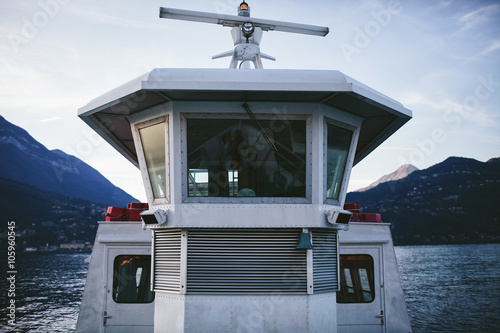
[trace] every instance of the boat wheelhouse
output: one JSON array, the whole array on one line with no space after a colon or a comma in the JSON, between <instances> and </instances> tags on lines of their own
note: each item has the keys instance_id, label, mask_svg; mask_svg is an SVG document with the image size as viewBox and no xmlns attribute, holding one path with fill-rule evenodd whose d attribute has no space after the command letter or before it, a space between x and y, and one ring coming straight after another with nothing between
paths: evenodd
<instances>
[{"instance_id":1,"label":"boat wheelhouse","mask_svg":"<svg viewBox=\"0 0 500 333\"><path fill-rule=\"evenodd\" d=\"M78 111L81 118L141 171L149 205L141 214L142 221L109 221L100 223L92 258L77 328L79 332L409 332L410 328L395 259L389 225L381 222L350 222L353 213L344 207L351 167L360 161L411 118L411 110L338 71L322 70L261 70L258 47L254 58L239 58L238 48L242 44L252 44L241 27L248 22L265 31L264 23L240 14L245 21L234 22L237 36L230 69L156 69L92 101ZM235 69L234 63L254 62L255 69ZM162 9L163 15L181 14L172 10Z\"/></svg>"}]
</instances>

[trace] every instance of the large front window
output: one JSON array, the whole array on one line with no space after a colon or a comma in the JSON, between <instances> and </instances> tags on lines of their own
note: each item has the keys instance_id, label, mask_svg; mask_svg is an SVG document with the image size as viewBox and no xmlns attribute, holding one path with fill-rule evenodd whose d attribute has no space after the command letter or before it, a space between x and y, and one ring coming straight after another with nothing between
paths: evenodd
<instances>
[{"instance_id":1,"label":"large front window","mask_svg":"<svg viewBox=\"0 0 500 333\"><path fill-rule=\"evenodd\" d=\"M306 197L306 120L286 120L271 118L248 119L243 117L239 119L195 119L191 118L187 120L187 129L188 197Z\"/></svg>"},{"instance_id":2,"label":"large front window","mask_svg":"<svg viewBox=\"0 0 500 333\"><path fill-rule=\"evenodd\" d=\"M327 199L331 199L338 200L339 198L341 187L350 147L353 134L353 131L327 123L327 133L326 138L327 148L326 157L327 161L326 194Z\"/></svg>"}]
</instances>

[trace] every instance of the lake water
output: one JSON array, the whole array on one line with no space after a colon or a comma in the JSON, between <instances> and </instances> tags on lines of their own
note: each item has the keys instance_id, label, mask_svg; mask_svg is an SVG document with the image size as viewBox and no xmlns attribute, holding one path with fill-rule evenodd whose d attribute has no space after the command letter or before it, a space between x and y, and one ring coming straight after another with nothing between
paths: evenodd
<instances>
[{"instance_id":1,"label":"lake water","mask_svg":"<svg viewBox=\"0 0 500 333\"><path fill-rule=\"evenodd\" d=\"M441 332L500 332L500 243L479 245L423 246L396 247L396 253L409 313L414 333ZM14 328L7 326L8 282L5 277L0 283L1 292L0 325L0 332L72 332L75 328L88 265L84 261L88 254L19 253L16 260L16 324ZM6 265L2 262L2 271L7 272Z\"/></svg>"},{"instance_id":2,"label":"lake water","mask_svg":"<svg viewBox=\"0 0 500 333\"><path fill-rule=\"evenodd\" d=\"M414 333L425 332L500 332L500 244L484 244L482 245L423 246L396 247L395 250L408 309Z\"/></svg>"},{"instance_id":3,"label":"lake water","mask_svg":"<svg viewBox=\"0 0 500 333\"><path fill-rule=\"evenodd\" d=\"M7 279L2 279L0 286L2 293L0 315L1 319L0 326L0 331L5 332L45 332L64 333L74 331L86 278L88 266L84 261L90 254L24 253L17 253L16 262L16 284L14 301L16 301L16 324L13 328L7 325L7 303L10 299L7 293L9 286ZM2 262L2 271L7 272L6 265Z\"/></svg>"}]
</instances>

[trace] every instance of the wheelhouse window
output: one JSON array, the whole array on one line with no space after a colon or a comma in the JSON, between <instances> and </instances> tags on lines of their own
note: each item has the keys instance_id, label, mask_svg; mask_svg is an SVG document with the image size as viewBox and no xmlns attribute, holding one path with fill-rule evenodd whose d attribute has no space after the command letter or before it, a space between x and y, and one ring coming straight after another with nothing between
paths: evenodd
<instances>
[{"instance_id":1,"label":"wheelhouse window","mask_svg":"<svg viewBox=\"0 0 500 333\"><path fill-rule=\"evenodd\" d=\"M375 299L374 278L374 267L373 258L368 255L340 255L340 280L341 282L340 291L337 295L337 303L370 303Z\"/></svg>"},{"instance_id":2,"label":"wheelhouse window","mask_svg":"<svg viewBox=\"0 0 500 333\"><path fill-rule=\"evenodd\" d=\"M327 122L326 145L326 198L329 199L338 200L340 193L342 182L353 135L352 131L348 129L331 124Z\"/></svg>"},{"instance_id":3,"label":"wheelhouse window","mask_svg":"<svg viewBox=\"0 0 500 333\"><path fill-rule=\"evenodd\" d=\"M151 303L154 299L154 292L150 290L151 270L151 255L118 255L114 261L113 284L113 300L118 303Z\"/></svg>"},{"instance_id":4,"label":"wheelhouse window","mask_svg":"<svg viewBox=\"0 0 500 333\"><path fill-rule=\"evenodd\" d=\"M265 119L249 119L245 118L237 119L187 119L187 131L188 197L306 197L306 120L291 120L273 119L269 117Z\"/></svg>"},{"instance_id":5,"label":"wheelhouse window","mask_svg":"<svg viewBox=\"0 0 500 333\"><path fill-rule=\"evenodd\" d=\"M161 122L138 128L148 172L149 180L151 184L151 188L155 199L166 198L167 196L166 161L166 125L164 120Z\"/></svg>"}]
</instances>

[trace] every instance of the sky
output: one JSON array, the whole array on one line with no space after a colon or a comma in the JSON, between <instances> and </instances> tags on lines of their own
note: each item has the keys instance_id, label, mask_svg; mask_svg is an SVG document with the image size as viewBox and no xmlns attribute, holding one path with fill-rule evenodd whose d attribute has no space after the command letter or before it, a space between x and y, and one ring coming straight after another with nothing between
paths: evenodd
<instances>
[{"instance_id":1,"label":"sky","mask_svg":"<svg viewBox=\"0 0 500 333\"><path fill-rule=\"evenodd\" d=\"M261 51L277 58L276 63L264 59L264 68L337 70L398 101L413 112L412 119L353 169L348 190L357 190L409 162L422 170L452 156L462 156L484 161L500 155L500 1L446 0L442 1L382 0L334 1L281 1L249 0L251 15L255 17L330 27L330 33L325 37L320 37L278 32L265 32L261 44ZM233 48L229 29L218 25L161 19L157 16L160 6L234 15L241 0L168 1L108 0L27 0L0 2L0 114L10 122L25 129L48 149L59 149L81 159L99 171L114 184L143 202L146 198L139 170L95 134L77 115L77 110L93 99L155 68L224 68L229 66L229 58L211 60L211 56Z\"/></svg>"}]
</instances>

